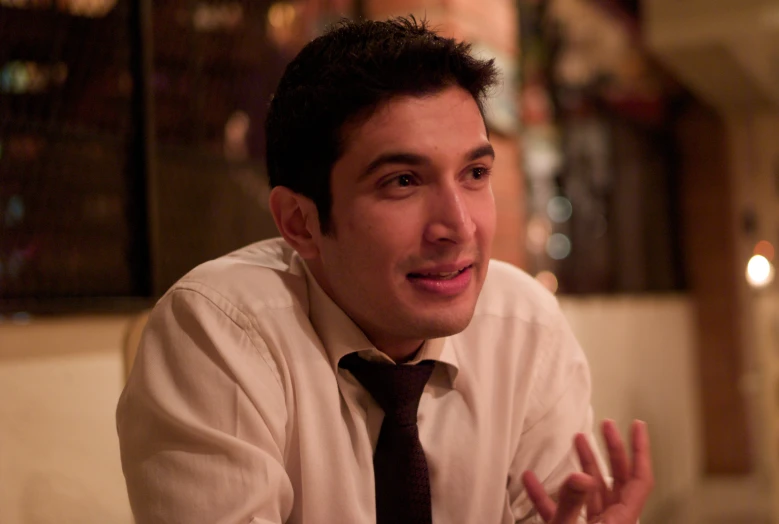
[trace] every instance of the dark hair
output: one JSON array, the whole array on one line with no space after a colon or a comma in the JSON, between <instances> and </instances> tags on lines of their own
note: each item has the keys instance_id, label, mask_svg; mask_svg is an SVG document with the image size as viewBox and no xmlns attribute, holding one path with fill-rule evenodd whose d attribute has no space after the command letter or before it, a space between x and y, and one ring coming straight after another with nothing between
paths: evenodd
<instances>
[{"instance_id":1,"label":"dark hair","mask_svg":"<svg viewBox=\"0 0 779 524\"><path fill-rule=\"evenodd\" d=\"M379 21L342 21L306 45L285 70L270 105L266 123L266 155L270 187L284 186L311 199L316 205L323 234L330 231L331 196L330 179L332 167L344 151L344 127L366 121L382 103L401 95L421 96L436 93L450 86L459 86L471 94L482 112L487 92L497 81L497 71L493 60L481 60L471 56L471 45L435 34L423 21L410 17Z\"/></svg>"}]
</instances>

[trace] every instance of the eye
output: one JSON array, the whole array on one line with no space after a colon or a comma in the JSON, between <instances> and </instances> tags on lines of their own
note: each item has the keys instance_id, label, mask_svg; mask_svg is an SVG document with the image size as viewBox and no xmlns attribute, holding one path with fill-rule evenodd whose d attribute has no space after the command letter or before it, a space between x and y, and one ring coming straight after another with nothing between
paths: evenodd
<instances>
[{"instance_id":1,"label":"eye","mask_svg":"<svg viewBox=\"0 0 779 524\"><path fill-rule=\"evenodd\" d=\"M414 181L412 176L408 174L404 174L397 177L393 180L396 185L400 187L408 187L412 185Z\"/></svg>"},{"instance_id":2,"label":"eye","mask_svg":"<svg viewBox=\"0 0 779 524\"><path fill-rule=\"evenodd\" d=\"M475 181L483 181L487 179L491 173L491 169L484 167L475 167L470 169L470 174L471 178Z\"/></svg>"},{"instance_id":3,"label":"eye","mask_svg":"<svg viewBox=\"0 0 779 524\"><path fill-rule=\"evenodd\" d=\"M414 194L422 182L416 173L392 174L378 184L378 190L383 197L395 199L399 199L408 197Z\"/></svg>"},{"instance_id":4,"label":"eye","mask_svg":"<svg viewBox=\"0 0 779 524\"><path fill-rule=\"evenodd\" d=\"M485 177L489 174L487 169L485 168L478 167L472 169L472 174L473 178L479 180Z\"/></svg>"},{"instance_id":5,"label":"eye","mask_svg":"<svg viewBox=\"0 0 779 524\"><path fill-rule=\"evenodd\" d=\"M402 175L393 176L388 179L381 184L381 187L388 188L405 188L417 185L417 181L413 174L400 174Z\"/></svg>"}]
</instances>

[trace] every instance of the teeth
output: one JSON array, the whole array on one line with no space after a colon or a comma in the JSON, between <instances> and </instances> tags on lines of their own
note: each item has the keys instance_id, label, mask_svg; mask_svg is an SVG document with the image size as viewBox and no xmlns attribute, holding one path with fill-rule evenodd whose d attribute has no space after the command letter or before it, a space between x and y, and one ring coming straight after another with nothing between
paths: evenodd
<instances>
[{"instance_id":1,"label":"teeth","mask_svg":"<svg viewBox=\"0 0 779 524\"><path fill-rule=\"evenodd\" d=\"M458 275L461 271L453 271L455 272L437 273L427 274L424 276L442 279L450 279Z\"/></svg>"},{"instance_id":2,"label":"teeth","mask_svg":"<svg viewBox=\"0 0 779 524\"><path fill-rule=\"evenodd\" d=\"M454 278L464 272L469 266L460 270L449 272L427 273L410 273L409 276L413 278L429 278L442 280L446 280Z\"/></svg>"}]
</instances>

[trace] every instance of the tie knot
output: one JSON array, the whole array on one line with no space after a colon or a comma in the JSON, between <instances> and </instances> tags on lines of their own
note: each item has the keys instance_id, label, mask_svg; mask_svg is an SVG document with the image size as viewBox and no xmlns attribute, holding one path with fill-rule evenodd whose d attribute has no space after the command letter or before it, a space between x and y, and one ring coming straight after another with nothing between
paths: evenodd
<instances>
[{"instance_id":1,"label":"tie knot","mask_svg":"<svg viewBox=\"0 0 779 524\"><path fill-rule=\"evenodd\" d=\"M351 372L354 376L371 395L383 410L386 418L400 425L415 425L417 420L417 412L421 396L425 386L433 370L433 361L423 361L415 365L397 365L379 362L373 362L360 358L355 352L342 358L339 365Z\"/></svg>"}]
</instances>

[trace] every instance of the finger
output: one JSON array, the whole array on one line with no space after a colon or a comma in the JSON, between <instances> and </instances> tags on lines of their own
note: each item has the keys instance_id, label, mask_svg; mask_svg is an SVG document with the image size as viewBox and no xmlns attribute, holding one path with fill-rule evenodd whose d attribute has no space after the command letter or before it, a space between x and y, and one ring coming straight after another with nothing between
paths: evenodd
<instances>
[{"instance_id":1,"label":"finger","mask_svg":"<svg viewBox=\"0 0 779 524\"><path fill-rule=\"evenodd\" d=\"M634 454L633 477L624 487L622 493L622 502L632 517L638 518L649 495L654 485L654 479L651 464L651 457L647 427L645 423L638 421L634 421L631 427L631 440Z\"/></svg>"},{"instance_id":2,"label":"finger","mask_svg":"<svg viewBox=\"0 0 779 524\"><path fill-rule=\"evenodd\" d=\"M581 473L572 473L566 480L560 489L559 500L557 506L557 510L551 524L574 524L578 521L582 511L589 497L595 488L595 482L593 478L588 475Z\"/></svg>"},{"instance_id":3,"label":"finger","mask_svg":"<svg viewBox=\"0 0 779 524\"><path fill-rule=\"evenodd\" d=\"M528 495L536 510L544 522L550 522L554 516L557 508L555 503L547 493L545 489L532 471L526 471L522 476L522 481Z\"/></svg>"},{"instance_id":4,"label":"finger","mask_svg":"<svg viewBox=\"0 0 779 524\"><path fill-rule=\"evenodd\" d=\"M582 467L583 472L592 477L595 483L595 488L588 500L587 505L587 509L588 519L593 517L602 513L604 508L604 502L609 492L609 489L602 475L595 456L585 435L581 434L577 434L574 440L575 447Z\"/></svg>"},{"instance_id":5,"label":"finger","mask_svg":"<svg viewBox=\"0 0 779 524\"><path fill-rule=\"evenodd\" d=\"M614 481L612 490L615 496L619 498L622 488L628 481L630 477L630 466L629 461L625 447L615 423L611 420L605 420L602 426L602 430L608 451L612 474Z\"/></svg>"},{"instance_id":6,"label":"finger","mask_svg":"<svg viewBox=\"0 0 779 524\"><path fill-rule=\"evenodd\" d=\"M631 427L631 436L633 456L633 477L640 480L647 480L651 485L653 482L653 474L651 462L651 453L650 444L647 426L645 422L636 420Z\"/></svg>"}]
</instances>

